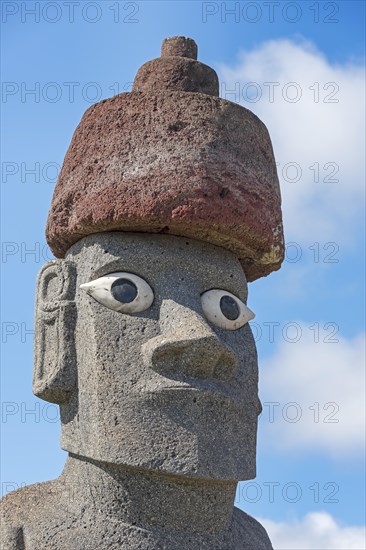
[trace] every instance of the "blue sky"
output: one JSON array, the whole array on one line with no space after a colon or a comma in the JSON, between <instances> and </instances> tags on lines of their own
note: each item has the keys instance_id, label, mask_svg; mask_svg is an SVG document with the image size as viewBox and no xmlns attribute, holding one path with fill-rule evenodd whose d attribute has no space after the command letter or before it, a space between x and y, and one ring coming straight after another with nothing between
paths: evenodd
<instances>
[{"instance_id":1,"label":"blue sky","mask_svg":"<svg viewBox=\"0 0 366 550\"><path fill-rule=\"evenodd\" d=\"M261 399L266 404L258 427L258 478L238 490L238 506L263 520L278 548L363 548L361 527L364 521L363 456L364 229L363 208L364 195L363 124L364 3L360 1L334 2L114 2L106 0L102 2L2 2L2 308L2 439L3 443L2 470L3 493L22 484L51 479L60 473L66 454L60 450L56 407L36 399L31 392L32 366L32 338L35 277L42 264L52 257L45 243L44 230L56 176L76 125L91 103L129 89L139 66L158 55L163 38L181 34L197 40L200 60L219 72L222 96L254 111L268 126L273 142L282 190L287 254L282 270L250 285L249 305L257 314L253 327L257 339L261 378Z\"/></svg>"}]
</instances>

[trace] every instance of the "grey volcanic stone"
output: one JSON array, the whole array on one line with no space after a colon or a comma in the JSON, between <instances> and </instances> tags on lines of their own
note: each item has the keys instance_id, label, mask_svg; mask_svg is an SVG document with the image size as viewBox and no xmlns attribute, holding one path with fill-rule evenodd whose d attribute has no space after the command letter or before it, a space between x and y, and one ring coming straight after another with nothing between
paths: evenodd
<instances>
[{"instance_id":1,"label":"grey volcanic stone","mask_svg":"<svg viewBox=\"0 0 366 550\"><path fill-rule=\"evenodd\" d=\"M143 65L136 75L132 94L121 94L91 107L85 114L72 139L53 196L46 232L49 244L58 258L42 267L37 281L33 391L38 397L61 406L61 445L69 454L60 478L26 487L9 494L1 503L2 550L271 550L271 543L261 524L234 506L237 481L255 478L257 418L262 408L258 396L258 369L255 343L248 321L254 316L246 304L248 282L280 268L284 253L280 191L271 143L266 127L251 111L219 98L216 71L197 61L197 46L191 38L175 37L163 41L162 56Z\"/></svg>"},{"instance_id":2,"label":"grey volcanic stone","mask_svg":"<svg viewBox=\"0 0 366 550\"><path fill-rule=\"evenodd\" d=\"M233 507L237 481L255 477L255 461L257 417L261 409L257 391L258 370L255 343L248 323L236 330L224 330L206 320L202 309L201 294L211 289L224 289L245 303L247 298L246 278L235 254L215 246L186 238L164 235L128 234L117 232L89 235L70 248L65 259L51 262L42 269L37 285L34 391L40 397L60 404L62 424L61 446L70 453L64 472L57 480L27 487L8 495L3 502L3 549L62 550L118 549L218 549L271 549L266 531L252 518ZM143 278L153 290L154 302L145 312L126 314L112 310L81 289L80 285L114 272L128 272Z\"/></svg>"},{"instance_id":3,"label":"grey volcanic stone","mask_svg":"<svg viewBox=\"0 0 366 550\"><path fill-rule=\"evenodd\" d=\"M272 546L265 530L255 519L232 506L234 484L227 488L217 484L190 482L179 478L155 476L132 470L115 469L101 464L96 467L83 460L69 457L64 472L57 480L29 486L9 494L4 500L3 506L5 514L2 523L4 534L2 550L119 550L272 550ZM228 510L230 500L230 512L227 524L224 528L221 521L217 522L218 517ZM184 524L179 521L183 515Z\"/></svg>"}]
</instances>

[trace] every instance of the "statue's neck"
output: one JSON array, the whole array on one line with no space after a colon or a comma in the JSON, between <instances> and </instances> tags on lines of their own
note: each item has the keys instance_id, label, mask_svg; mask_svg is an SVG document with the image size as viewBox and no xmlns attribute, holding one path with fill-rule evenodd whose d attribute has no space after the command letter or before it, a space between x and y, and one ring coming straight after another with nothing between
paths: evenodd
<instances>
[{"instance_id":1,"label":"statue's neck","mask_svg":"<svg viewBox=\"0 0 366 550\"><path fill-rule=\"evenodd\" d=\"M74 506L83 506L94 507L98 512L126 523L147 529L152 528L173 531L207 532L212 533L226 529L230 524L233 511L236 487L236 481L220 481L202 480L180 476L160 474L140 469L122 467L94 461L70 454L60 479L65 485L65 490L69 492Z\"/></svg>"}]
</instances>

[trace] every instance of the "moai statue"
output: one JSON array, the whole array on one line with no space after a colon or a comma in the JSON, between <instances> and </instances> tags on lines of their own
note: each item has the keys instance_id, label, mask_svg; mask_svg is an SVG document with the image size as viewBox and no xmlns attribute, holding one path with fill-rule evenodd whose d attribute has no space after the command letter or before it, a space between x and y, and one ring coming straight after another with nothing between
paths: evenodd
<instances>
[{"instance_id":1,"label":"moai statue","mask_svg":"<svg viewBox=\"0 0 366 550\"><path fill-rule=\"evenodd\" d=\"M247 283L280 268L283 257L283 240L280 191L272 148L266 127L251 111L220 97L216 71L197 61L197 46L191 38L175 37L163 41L162 56L140 67L132 91L90 106L76 129L55 189L47 225L47 240L57 259L43 266L37 282L34 381L33 391L40 399L59 404L62 424L61 447L69 453L63 473L56 480L25 487L6 496L3 506L4 550L186 550L259 550L272 548L268 535L258 522L234 506L237 482L255 478L257 416L262 409L258 396L258 369L255 343L248 322L254 315L247 306Z\"/></svg>"}]
</instances>

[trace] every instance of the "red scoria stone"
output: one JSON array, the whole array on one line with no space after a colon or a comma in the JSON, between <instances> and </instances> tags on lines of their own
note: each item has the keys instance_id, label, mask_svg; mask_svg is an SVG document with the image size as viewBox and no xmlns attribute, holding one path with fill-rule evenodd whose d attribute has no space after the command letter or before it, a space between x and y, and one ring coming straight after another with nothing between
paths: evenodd
<instances>
[{"instance_id":1,"label":"red scoria stone","mask_svg":"<svg viewBox=\"0 0 366 550\"><path fill-rule=\"evenodd\" d=\"M265 125L250 111L236 104L217 97L217 77L213 70L193 59L195 53L192 43L181 41L163 45L163 57L146 64L139 70L132 92L118 95L94 105L87 110L74 134L55 188L46 230L47 240L56 257L63 257L70 246L86 235L107 231L125 231L173 234L206 241L233 251L239 257L249 282L280 268L284 252L280 192L271 142ZM177 52L188 56L179 58Z\"/></svg>"}]
</instances>

